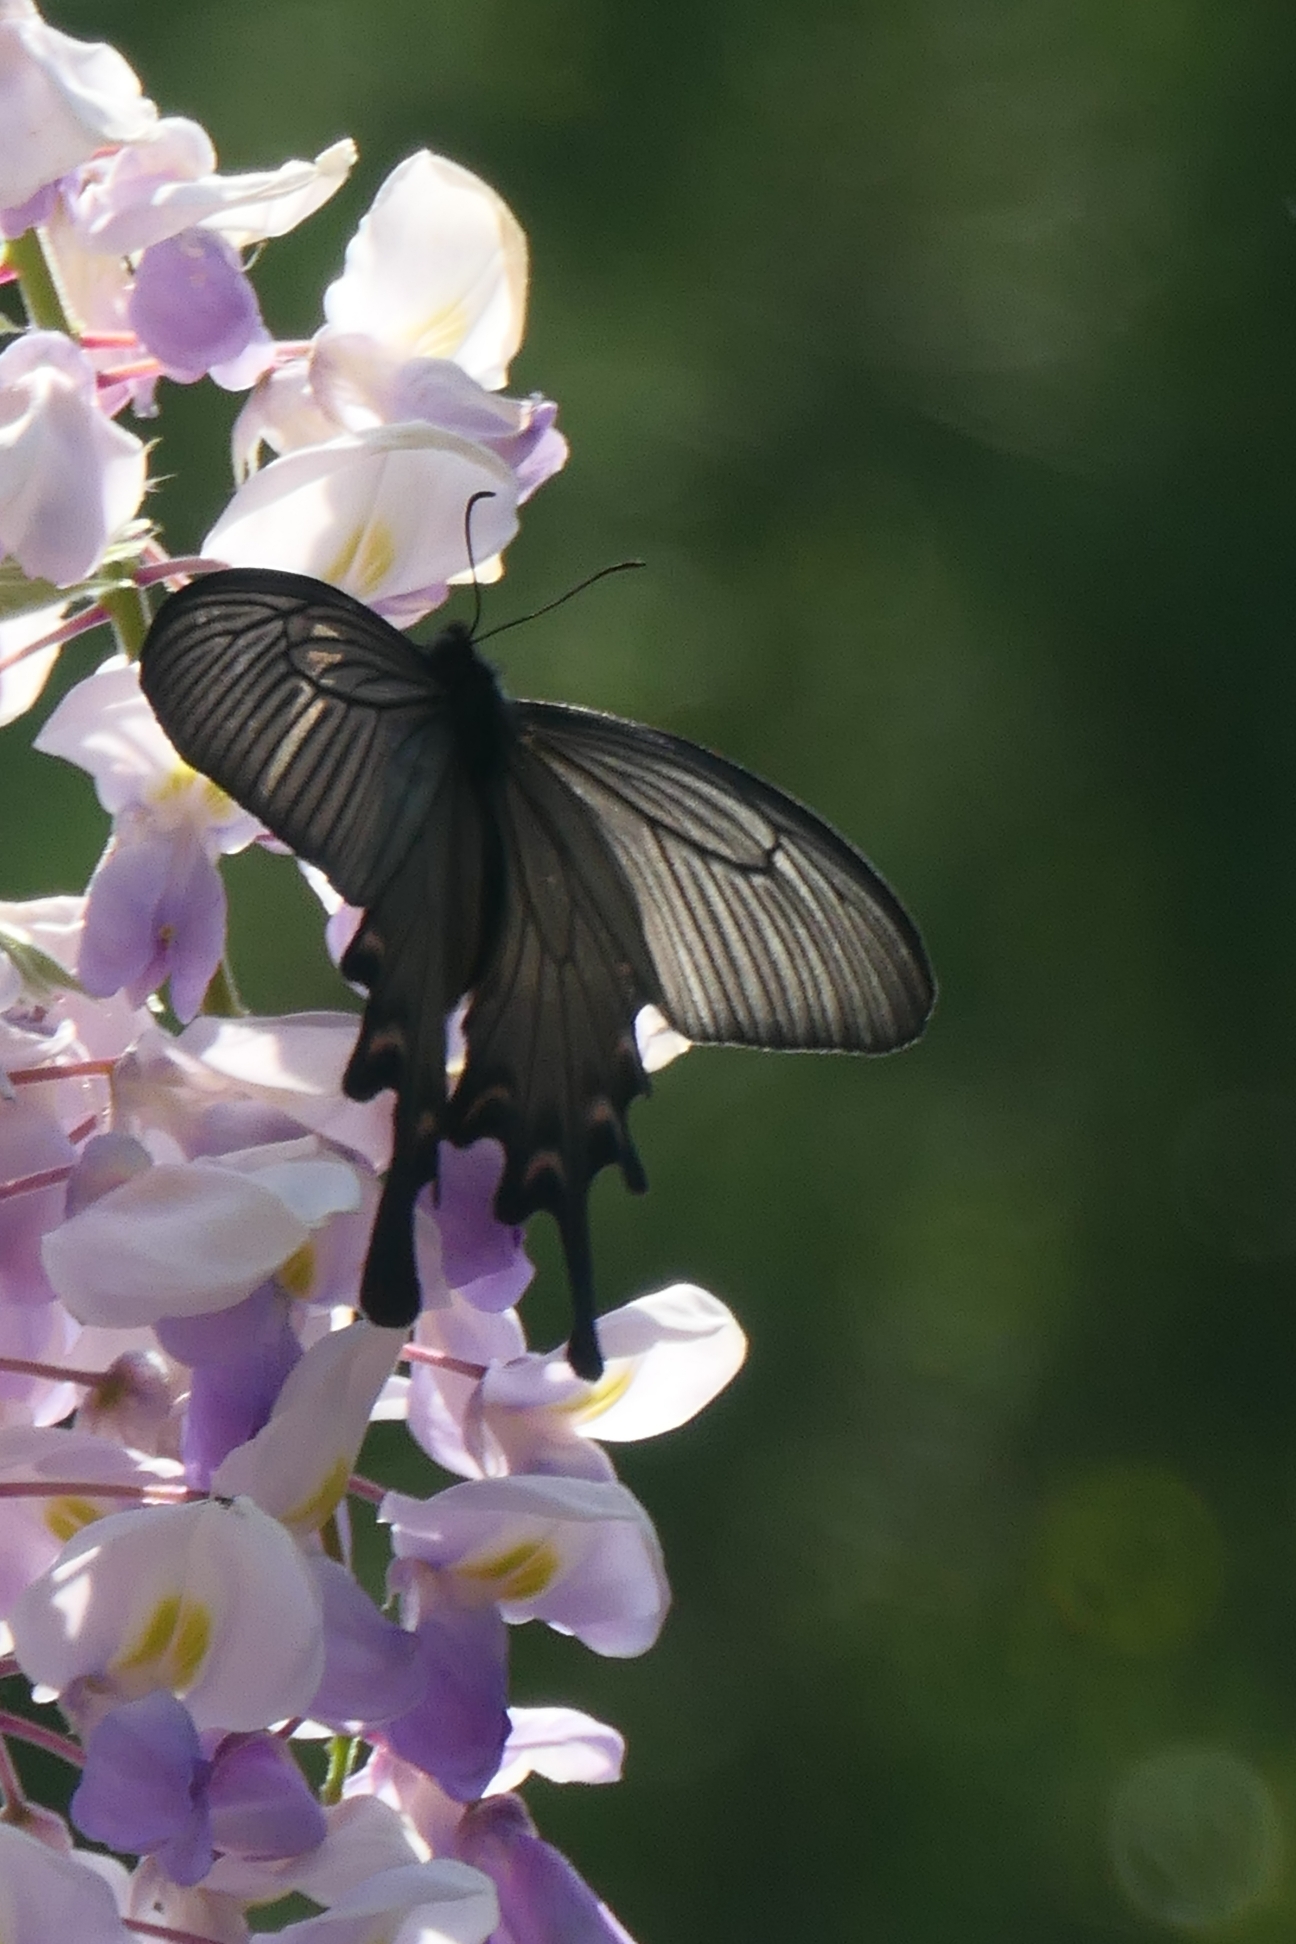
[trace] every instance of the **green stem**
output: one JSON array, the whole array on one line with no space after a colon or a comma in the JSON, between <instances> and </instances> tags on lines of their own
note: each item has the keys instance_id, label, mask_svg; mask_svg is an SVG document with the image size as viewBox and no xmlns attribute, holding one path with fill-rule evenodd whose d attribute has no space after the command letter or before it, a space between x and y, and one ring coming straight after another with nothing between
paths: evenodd
<instances>
[{"instance_id":1,"label":"green stem","mask_svg":"<svg viewBox=\"0 0 1296 1944\"><path fill-rule=\"evenodd\" d=\"M59 289L53 267L38 230L32 229L7 244L5 252L6 260L17 276L29 323L35 328L73 334L73 327Z\"/></svg>"},{"instance_id":2,"label":"green stem","mask_svg":"<svg viewBox=\"0 0 1296 1944\"><path fill-rule=\"evenodd\" d=\"M334 1736L330 1743L329 1766L325 1781L320 1793L323 1806L333 1806L341 1800L343 1787L354 1764L359 1745L358 1737Z\"/></svg>"},{"instance_id":3,"label":"green stem","mask_svg":"<svg viewBox=\"0 0 1296 1944\"><path fill-rule=\"evenodd\" d=\"M138 658L151 618L145 593L131 581L123 581L104 592L100 598L101 604L108 614L119 648L130 659Z\"/></svg>"}]
</instances>

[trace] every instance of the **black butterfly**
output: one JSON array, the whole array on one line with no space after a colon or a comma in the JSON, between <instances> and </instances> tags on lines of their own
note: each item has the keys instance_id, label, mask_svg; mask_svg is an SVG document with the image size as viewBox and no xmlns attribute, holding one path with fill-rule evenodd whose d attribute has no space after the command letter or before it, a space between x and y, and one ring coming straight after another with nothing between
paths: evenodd
<instances>
[{"instance_id":1,"label":"black butterfly","mask_svg":"<svg viewBox=\"0 0 1296 1944\"><path fill-rule=\"evenodd\" d=\"M415 1195L437 1176L438 1143L498 1139L506 1156L494 1210L508 1224L548 1209L560 1226L575 1307L570 1363L585 1378L600 1374L587 1213L588 1185L601 1167L617 1161L632 1191L647 1185L625 1121L631 1100L648 1091L633 1022L650 1003L688 1040L779 1048L884 1053L916 1038L934 1002L933 980L918 930L867 861L835 831L788 796L699 746L656 730L571 706L505 699L466 626L452 623L420 647L336 587L284 572L241 568L197 579L162 605L142 650L141 684L175 747L365 912L341 968L370 993L343 1087L356 1100L395 1088L394 1145L362 1279L361 1308L378 1325L407 1327L420 1307L412 1237ZM466 994L466 1065L447 1092L445 1020Z\"/></svg>"}]
</instances>

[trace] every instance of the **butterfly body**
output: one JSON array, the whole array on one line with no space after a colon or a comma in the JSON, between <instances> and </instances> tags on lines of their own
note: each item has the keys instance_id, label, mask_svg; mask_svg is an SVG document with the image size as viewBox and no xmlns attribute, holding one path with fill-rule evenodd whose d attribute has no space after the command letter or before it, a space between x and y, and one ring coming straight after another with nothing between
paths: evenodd
<instances>
[{"instance_id":1,"label":"butterfly body","mask_svg":"<svg viewBox=\"0 0 1296 1944\"><path fill-rule=\"evenodd\" d=\"M651 1004L687 1039L786 1048L880 1052L909 1042L923 1026L935 994L921 939L897 900L858 852L810 811L726 760L669 734L564 705L507 700L467 629L454 623L421 648L335 588L297 576L247 568L204 577L167 601L154 622L140 662L143 687L177 749L331 880L364 914L341 967L369 996L343 1087L355 1099L395 1089L393 1154L364 1271L360 1306L376 1323L407 1326L420 1307L412 1238L414 1198L436 1176L438 1144L499 1140L505 1156L494 1210L507 1223L544 1209L557 1219L567 1259L576 1319L568 1355L581 1375L599 1373L587 1215L589 1181L614 1161L634 1191L647 1185L626 1124L630 1103L649 1090L635 1035L635 1017ZM445 1020L466 995L466 1063L452 1091L446 1084Z\"/></svg>"}]
</instances>

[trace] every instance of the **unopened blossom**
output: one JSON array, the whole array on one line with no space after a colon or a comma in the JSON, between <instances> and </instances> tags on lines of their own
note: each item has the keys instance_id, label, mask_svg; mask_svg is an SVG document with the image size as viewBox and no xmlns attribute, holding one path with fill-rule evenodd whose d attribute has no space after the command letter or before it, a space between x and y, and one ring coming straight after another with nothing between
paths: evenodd
<instances>
[{"instance_id":1,"label":"unopened blossom","mask_svg":"<svg viewBox=\"0 0 1296 1944\"><path fill-rule=\"evenodd\" d=\"M141 441L108 418L98 406L95 369L85 351L57 331L31 331L15 339L0 355L0 552L13 555L26 575L66 587L86 577L99 562L110 539L135 515L142 499L146 478L146 451Z\"/></svg>"},{"instance_id":2,"label":"unopened blossom","mask_svg":"<svg viewBox=\"0 0 1296 1944\"><path fill-rule=\"evenodd\" d=\"M206 1502L149 1508L107 1516L72 1538L50 1568L29 1584L12 1610L11 1627L19 1663L29 1680L50 1687L86 1728L115 1705L163 1689L183 1700L198 1729L254 1730L307 1710L324 1662L320 1596L306 1560L283 1528L249 1502Z\"/></svg>"},{"instance_id":3,"label":"unopened blossom","mask_svg":"<svg viewBox=\"0 0 1296 1944\"><path fill-rule=\"evenodd\" d=\"M180 1018L192 1018L220 961L224 947L226 904L215 856L244 848L259 832L258 822L178 758L140 691L137 665L115 656L63 698L36 739L35 747L89 770L103 805L115 818L112 837L91 881L77 970L85 989L101 997L123 989L136 1005L169 978L173 1007Z\"/></svg>"},{"instance_id":4,"label":"unopened blossom","mask_svg":"<svg viewBox=\"0 0 1296 1944\"><path fill-rule=\"evenodd\" d=\"M109 45L72 39L46 23L30 0L0 0L0 210L23 204L39 190L91 156L102 144L126 141L144 132L156 118L155 106L142 95L139 80L123 57Z\"/></svg>"},{"instance_id":5,"label":"unopened blossom","mask_svg":"<svg viewBox=\"0 0 1296 1944\"><path fill-rule=\"evenodd\" d=\"M506 1794L469 1806L456 1832L455 1852L462 1860L483 1870L494 1884L500 1901L501 1927L500 1944L585 1944L634 1944L624 1927L560 1852L540 1837L525 1805L517 1795Z\"/></svg>"}]
</instances>

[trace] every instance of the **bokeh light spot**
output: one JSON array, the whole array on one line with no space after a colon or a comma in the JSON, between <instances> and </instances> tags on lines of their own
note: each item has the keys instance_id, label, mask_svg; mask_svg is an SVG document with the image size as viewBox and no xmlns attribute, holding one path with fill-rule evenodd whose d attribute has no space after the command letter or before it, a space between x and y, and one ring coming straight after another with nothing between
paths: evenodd
<instances>
[{"instance_id":1,"label":"bokeh light spot","mask_svg":"<svg viewBox=\"0 0 1296 1944\"><path fill-rule=\"evenodd\" d=\"M1209 1617L1217 1601L1223 1577L1223 1545L1215 1518L1203 1501L1176 1475L1152 1466L1113 1464L1086 1474L1052 1502L1045 1517L1043 1572L1048 1597L1072 1625L1121 1653L1148 1654L1165 1651L1193 1635Z\"/></svg>"},{"instance_id":2,"label":"bokeh light spot","mask_svg":"<svg viewBox=\"0 0 1296 1944\"><path fill-rule=\"evenodd\" d=\"M1167 1926L1196 1931L1228 1923L1273 1891L1282 1867L1283 1830L1272 1792L1253 1767L1227 1750L1200 1745L1167 1748L1130 1768L1114 1792L1109 1825L1110 1856L1122 1890L1139 1912Z\"/></svg>"}]
</instances>

